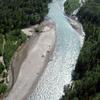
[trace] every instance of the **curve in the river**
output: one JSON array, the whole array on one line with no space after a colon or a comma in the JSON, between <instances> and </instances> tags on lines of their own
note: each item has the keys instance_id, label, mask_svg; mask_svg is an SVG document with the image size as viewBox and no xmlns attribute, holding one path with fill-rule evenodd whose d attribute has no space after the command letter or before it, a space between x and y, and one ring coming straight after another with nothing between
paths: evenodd
<instances>
[{"instance_id":1,"label":"curve in the river","mask_svg":"<svg viewBox=\"0 0 100 100\"><path fill-rule=\"evenodd\" d=\"M30 95L29 100L59 100L63 93L63 88L65 84L69 84L71 80L71 73L75 66L77 58L78 58L79 53L81 45L80 42L79 38L76 31L72 28L65 16L62 9L63 9L63 4L65 0L53 0L53 1L49 6L50 9L49 12L48 16L56 23L57 41L57 42L53 56L52 61L49 62L47 67L44 72L36 88L33 92L31 96Z\"/></svg>"}]
</instances>

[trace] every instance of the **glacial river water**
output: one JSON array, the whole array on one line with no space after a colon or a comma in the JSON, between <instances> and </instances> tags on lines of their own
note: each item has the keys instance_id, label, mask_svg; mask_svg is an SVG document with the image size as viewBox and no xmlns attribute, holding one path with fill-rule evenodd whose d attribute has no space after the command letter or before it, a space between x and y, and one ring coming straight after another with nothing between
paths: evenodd
<instances>
[{"instance_id":1,"label":"glacial river water","mask_svg":"<svg viewBox=\"0 0 100 100\"><path fill-rule=\"evenodd\" d=\"M55 49L53 55L52 61L49 62L48 65L43 74L37 85L36 89L34 90L29 99L30 100L59 100L60 98L63 94L63 89L64 85L69 84L71 81L71 75L72 71L75 67L76 62L78 57L81 45L79 36L78 35L78 34L72 27L69 23L65 15L64 14L63 8L63 4L65 0L53 0L53 1L49 6L50 10L49 8L48 18L49 17L56 23L56 27L57 41Z\"/></svg>"}]
</instances>

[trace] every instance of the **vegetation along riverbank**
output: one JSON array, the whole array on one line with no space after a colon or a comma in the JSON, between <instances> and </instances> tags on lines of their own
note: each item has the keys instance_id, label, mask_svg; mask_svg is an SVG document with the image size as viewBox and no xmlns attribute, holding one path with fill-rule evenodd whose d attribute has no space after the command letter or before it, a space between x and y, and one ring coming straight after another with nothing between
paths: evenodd
<instances>
[{"instance_id":1,"label":"vegetation along riverbank","mask_svg":"<svg viewBox=\"0 0 100 100\"><path fill-rule=\"evenodd\" d=\"M41 22L44 18L48 12L48 3L52 0L38 0L38 3L37 0L5 0L0 0L0 94L1 96L7 91L8 87L9 80L8 76L8 72L11 59L14 54L14 53L19 46L27 39L27 37L21 30L21 29Z\"/></svg>"},{"instance_id":2,"label":"vegetation along riverbank","mask_svg":"<svg viewBox=\"0 0 100 100\"><path fill-rule=\"evenodd\" d=\"M65 12L67 15L71 15L73 11L79 7L80 7L79 0L66 0L66 2L64 4L64 8Z\"/></svg>"},{"instance_id":3,"label":"vegetation along riverbank","mask_svg":"<svg viewBox=\"0 0 100 100\"><path fill-rule=\"evenodd\" d=\"M86 0L85 4L82 6L77 14L79 21L83 24L84 30L86 34L86 36L84 44L79 56L74 72L72 74L72 81L71 85L65 86L64 90L65 94L62 98L61 100L100 100L100 0Z\"/></svg>"}]
</instances>

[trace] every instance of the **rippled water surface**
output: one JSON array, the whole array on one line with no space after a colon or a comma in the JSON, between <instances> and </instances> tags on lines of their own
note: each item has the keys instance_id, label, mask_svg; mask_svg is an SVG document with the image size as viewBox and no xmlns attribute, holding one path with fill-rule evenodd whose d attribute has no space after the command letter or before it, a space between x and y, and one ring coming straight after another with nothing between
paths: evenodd
<instances>
[{"instance_id":1,"label":"rippled water surface","mask_svg":"<svg viewBox=\"0 0 100 100\"><path fill-rule=\"evenodd\" d=\"M29 99L30 100L59 100L63 93L63 89L64 85L70 83L71 79L71 73L75 66L78 55L79 55L80 47L81 46L79 38L75 30L71 27L64 14L63 13L63 4L65 0L53 0L53 1L49 6L50 9L48 15L56 24L57 40L57 41L52 61L50 61L48 65L39 82L36 88L33 92Z\"/></svg>"}]
</instances>

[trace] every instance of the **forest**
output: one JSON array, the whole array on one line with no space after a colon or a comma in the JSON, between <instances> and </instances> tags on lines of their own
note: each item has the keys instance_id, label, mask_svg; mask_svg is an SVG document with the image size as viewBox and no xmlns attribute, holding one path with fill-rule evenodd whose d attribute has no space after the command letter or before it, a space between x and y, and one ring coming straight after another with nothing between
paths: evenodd
<instances>
[{"instance_id":1,"label":"forest","mask_svg":"<svg viewBox=\"0 0 100 100\"><path fill-rule=\"evenodd\" d=\"M67 15L71 15L75 9L76 9L80 6L79 1L80 0L66 0L66 2L64 4L64 8L65 12Z\"/></svg>"},{"instance_id":2,"label":"forest","mask_svg":"<svg viewBox=\"0 0 100 100\"><path fill-rule=\"evenodd\" d=\"M7 74L7 72L9 69L10 62L13 55L17 48L27 39L26 35L22 32L21 33L21 29L29 26L32 25L39 23L44 20L44 18L48 12L48 3L52 0L0 0L0 58L2 58L2 60L0 62L0 95L4 94L4 93L7 89L7 84L6 80L8 72Z\"/></svg>"},{"instance_id":3,"label":"forest","mask_svg":"<svg viewBox=\"0 0 100 100\"><path fill-rule=\"evenodd\" d=\"M81 8L77 14L78 17L80 22L83 24L83 27L86 34L85 41L82 50L81 49L80 53L75 69L72 74L72 84L64 87L64 91L65 95L63 95L61 100L100 100L100 0L87 0L85 4Z\"/></svg>"}]
</instances>

